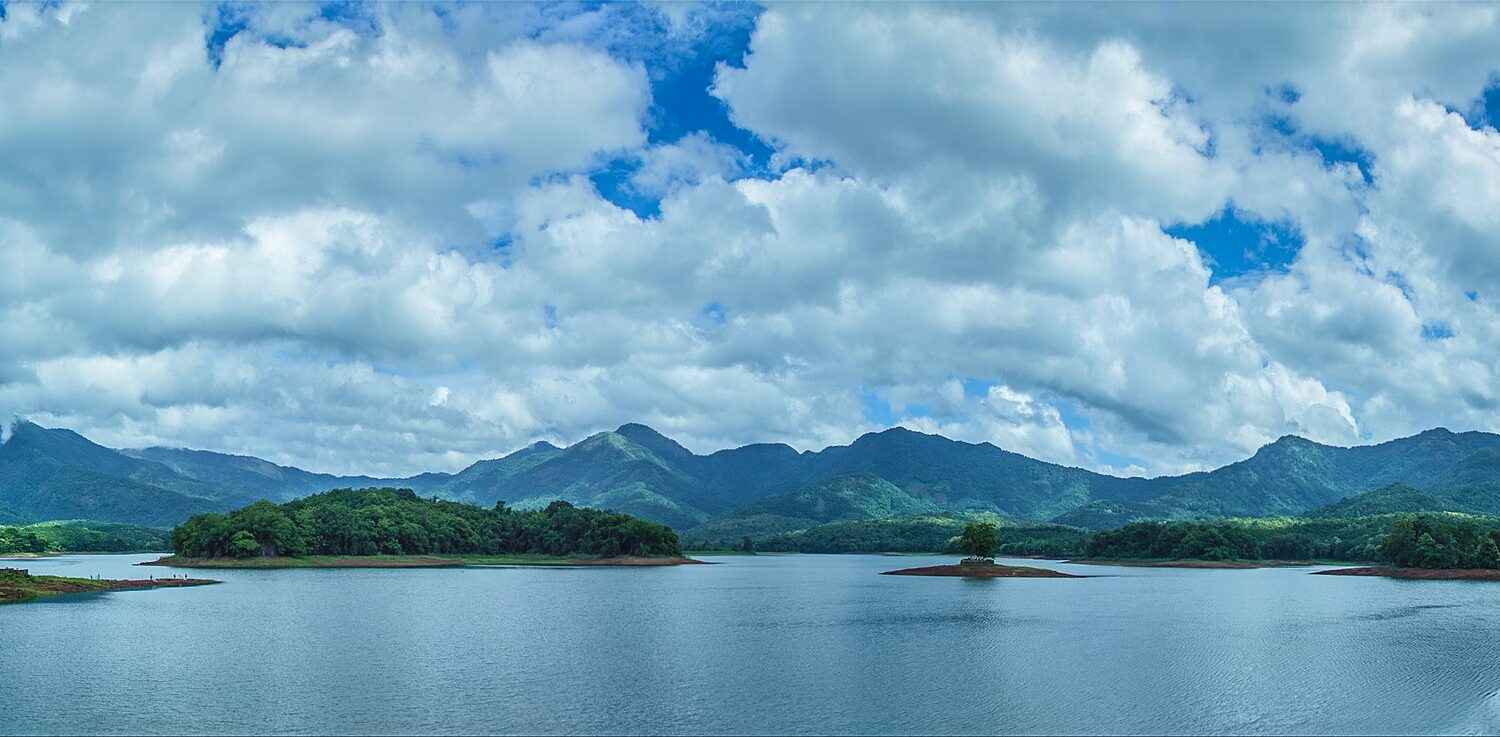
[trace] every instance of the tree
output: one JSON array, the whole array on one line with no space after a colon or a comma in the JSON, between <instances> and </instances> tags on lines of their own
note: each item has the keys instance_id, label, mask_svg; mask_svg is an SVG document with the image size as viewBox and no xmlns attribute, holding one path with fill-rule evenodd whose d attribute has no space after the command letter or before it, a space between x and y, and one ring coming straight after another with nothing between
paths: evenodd
<instances>
[{"instance_id":1,"label":"tree","mask_svg":"<svg viewBox=\"0 0 1500 737\"><path fill-rule=\"evenodd\" d=\"M234 534L229 543L229 554L236 558L246 558L254 556L260 549L260 545L252 534L245 530L240 530Z\"/></svg>"},{"instance_id":2,"label":"tree","mask_svg":"<svg viewBox=\"0 0 1500 737\"><path fill-rule=\"evenodd\" d=\"M995 525L988 523L966 524L960 538L960 549L967 556L971 558L993 559L993 551L999 545L997 529Z\"/></svg>"},{"instance_id":3,"label":"tree","mask_svg":"<svg viewBox=\"0 0 1500 737\"><path fill-rule=\"evenodd\" d=\"M745 536L742 541L739 549L744 552L751 553L755 552L755 546L753 541L749 536Z\"/></svg>"}]
</instances>

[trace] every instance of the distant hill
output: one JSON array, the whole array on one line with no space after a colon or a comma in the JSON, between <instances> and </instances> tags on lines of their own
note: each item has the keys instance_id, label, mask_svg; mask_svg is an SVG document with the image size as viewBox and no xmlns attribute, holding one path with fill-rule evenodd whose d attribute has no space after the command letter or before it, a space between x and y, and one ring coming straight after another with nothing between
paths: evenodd
<instances>
[{"instance_id":1,"label":"distant hill","mask_svg":"<svg viewBox=\"0 0 1500 737\"><path fill-rule=\"evenodd\" d=\"M402 485L420 491L447 480L448 474L428 474L412 479L389 480L364 477L339 477L275 465L257 458L183 449L154 448L120 451L99 445L70 430L45 428L25 420L16 424L9 440L0 447L0 524L16 525L46 521L82 519L156 527L170 527L197 513L228 511L263 498L283 501L338 487Z\"/></svg>"},{"instance_id":2,"label":"distant hill","mask_svg":"<svg viewBox=\"0 0 1500 737\"><path fill-rule=\"evenodd\" d=\"M704 540L764 536L841 522L934 515L987 515L1034 524L1050 522L1094 531L1146 520L1304 515L1399 483L1411 488L1350 500L1348 509L1367 513L1406 508L1500 514L1500 435L1439 429L1376 445L1341 448L1287 435L1246 459L1215 470L1172 477L1121 478L1040 461L984 443L968 443L900 428L867 434L847 445L800 452L783 444L755 444L699 456L645 425L628 424L563 447L541 442L497 458L480 461L455 474L430 473L404 479L318 474L250 457L183 449L155 448L116 452L70 431L22 423L0 450L0 525L78 518L167 527L197 512L226 510L262 498L281 502L334 488L380 486L410 488L419 493L489 507L501 502L520 508L539 508L554 500L613 510L665 524Z\"/></svg>"},{"instance_id":3,"label":"distant hill","mask_svg":"<svg viewBox=\"0 0 1500 737\"><path fill-rule=\"evenodd\" d=\"M18 527L0 525L0 553L77 552L121 552L166 551L171 549L169 533L164 529L82 520L44 522Z\"/></svg>"},{"instance_id":4,"label":"distant hill","mask_svg":"<svg viewBox=\"0 0 1500 737\"><path fill-rule=\"evenodd\" d=\"M1311 518L1326 518L1339 519L1396 513L1412 513L1446 511L1467 511L1450 509L1450 504L1432 495L1420 491L1408 485L1397 483L1379 489L1343 499L1308 512L1303 516Z\"/></svg>"},{"instance_id":5,"label":"distant hill","mask_svg":"<svg viewBox=\"0 0 1500 737\"><path fill-rule=\"evenodd\" d=\"M904 517L938 511L933 499L919 497L898 487L871 473L858 473L817 481L794 493L769 497L735 509L708 522L683 532L684 539L731 540L738 536L757 536L804 529L835 521Z\"/></svg>"},{"instance_id":6,"label":"distant hill","mask_svg":"<svg viewBox=\"0 0 1500 737\"><path fill-rule=\"evenodd\" d=\"M891 486L903 497L899 513L929 510L982 512L1040 520L1070 510L1096 496L1134 500L1150 494L1153 482L1143 479L1123 479L1039 461L989 445L968 443L898 428L865 435L849 445L802 453L784 445L758 444L699 456L644 425L627 424L615 431L600 433L565 448L537 445L493 461L481 461L431 492L488 506L500 500L520 507L535 507L559 498L581 506L605 507L688 530L741 506L792 493L827 479L867 474L884 482L866 484L866 492L891 502ZM807 517L805 511L792 510L796 500L785 500L739 514L780 527L765 516ZM846 497L851 508L886 503L873 497L863 502Z\"/></svg>"},{"instance_id":7,"label":"distant hill","mask_svg":"<svg viewBox=\"0 0 1500 737\"><path fill-rule=\"evenodd\" d=\"M1124 504L1095 501L1056 517L1056 522L1101 530L1141 520L1300 515L1398 482L1436 498L1440 511L1459 511L1483 514L1500 514L1500 435L1480 432L1455 433L1441 428L1375 445L1346 448L1324 445L1290 435L1266 446L1249 459L1205 473L1153 479L1161 492L1139 502ZM1396 503L1398 494L1372 496L1361 508Z\"/></svg>"},{"instance_id":8,"label":"distant hill","mask_svg":"<svg viewBox=\"0 0 1500 737\"><path fill-rule=\"evenodd\" d=\"M254 457L178 448L150 447L118 451L128 456L161 464L179 476L196 481L235 490L241 496L282 502L337 488L400 486L422 493L451 479L451 474L433 473L402 479L361 476L341 476L310 472L293 467L282 466Z\"/></svg>"},{"instance_id":9,"label":"distant hill","mask_svg":"<svg viewBox=\"0 0 1500 737\"><path fill-rule=\"evenodd\" d=\"M52 520L87 519L158 527L172 525L197 512L227 510L254 500L231 488L197 481L177 474L161 463L135 458L93 443L72 431L46 429L29 422L17 423L8 442L0 446L0 514L13 524Z\"/></svg>"},{"instance_id":10,"label":"distant hill","mask_svg":"<svg viewBox=\"0 0 1500 737\"><path fill-rule=\"evenodd\" d=\"M957 539L967 524L978 522L996 524L999 528L997 553L1001 555L1036 555L1052 557L1074 557L1082 555L1090 534L1082 529L1060 525L1030 525L988 514L944 515L940 514L833 522L806 529L772 535L760 539L756 544L757 550L817 553L958 552Z\"/></svg>"}]
</instances>

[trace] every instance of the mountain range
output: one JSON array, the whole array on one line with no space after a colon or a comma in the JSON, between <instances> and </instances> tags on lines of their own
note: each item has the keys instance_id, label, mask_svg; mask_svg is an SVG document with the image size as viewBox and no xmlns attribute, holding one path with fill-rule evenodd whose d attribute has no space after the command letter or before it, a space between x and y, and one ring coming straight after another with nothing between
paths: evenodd
<instances>
[{"instance_id":1,"label":"mountain range","mask_svg":"<svg viewBox=\"0 0 1500 737\"><path fill-rule=\"evenodd\" d=\"M1343 448L1287 435L1247 459L1212 471L1157 478L1122 478L1040 461L984 443L974 444L899 428L864 435L848 445L801 452L783 444L755 444L699 456L647 426L631 423L562 448L543 441L496 459L480 461L455 474L431 473L405 478L321 475L251 457L177 448L109 449L67 429L49 429L23 420L0 448L0 524L80 518L154 526L172 526L193 513L233 509L262 498L279 502L339 487L397 486L434 496L483 505L540 506L558 498L583 506L612 509L673 526L689 539L722 540L786 532L834 522L924 515L989 513L1021 523L1053 522L1089 529L1107 529L1140 520L1342 513L1363 510L1500 512L1500 435L1437 429L1381 444Z\"/></svg>"}]
</instances>

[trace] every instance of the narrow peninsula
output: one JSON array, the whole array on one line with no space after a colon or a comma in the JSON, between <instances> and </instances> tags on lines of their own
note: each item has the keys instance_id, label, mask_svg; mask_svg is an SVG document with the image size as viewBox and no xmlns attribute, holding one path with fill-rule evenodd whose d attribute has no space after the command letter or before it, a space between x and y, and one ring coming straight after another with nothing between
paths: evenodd
<instances>
[{"instance_id":1,"label":"narrow peninsula","mask_svg":"<svg viewBox=\"0 0 1500 737\"><path fill-rule=\"evenodd\" d=\"M198 586L219 583L215 580L184 578L129 580L90 579L30 574L26 569L0 568L0 604L22 603L34 601L40 598L66 594L128 590L140 590L156 588Z\"/></svg>"},{"instance_id":2,"label":"narrow peninsula","mask_svg":"<svg viewBox=\"0 0 1500 737\"><path fill-rule=\"evenodd\" d=\"M1341 568L1313 572L1317 575L1346 576L1369 576L1413 580L1482 581L1500 581L1500 569L1488 568L1455 569L1433 568L1403 568L1380 566Z\"/></svg>"}]
</instances>

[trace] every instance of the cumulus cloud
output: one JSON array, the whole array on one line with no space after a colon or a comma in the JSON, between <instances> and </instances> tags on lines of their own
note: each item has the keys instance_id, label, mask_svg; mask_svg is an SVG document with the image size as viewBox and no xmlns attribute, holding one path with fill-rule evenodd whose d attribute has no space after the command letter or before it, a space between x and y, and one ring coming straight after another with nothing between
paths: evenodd
<instances>
[{"instance_id":1,"label":"cumulus cloud","mask_svg":"<svg viewBox=\"0 0 1500 737\"><path fill-rule=\"evenodd\" d=\"M646 422L702 451L759 440L821 448L893 422L1063 462L1128 473L1171 473L1234 460L1287 432L1338 444L1384 439L1436 424L1494 430L1500 133L1472 122L1500 63L1500 14L1488 6L1201 6L817 5L768 8L474 5L450 9L377 4L340 19L294 3L232 8L63 4L7 6L0 40L0 407L120 445L171 444L249 453L318 470L393 473L452 469L542 438L565 443L627 421ZM746 50L724 52L703 100L773 151L764 162L711 129L658 135L674 100L652 94L664 69L687 64L687 49L715 48L723 13L755 26ZM1166 231L1228 212L1286 225L1305 241L1293 259L1246 278L1216 273L1215 253ZM590 175L627 161L624 190L660 203L650 218L609 201Z\"/></svg>"}]
</instances>

